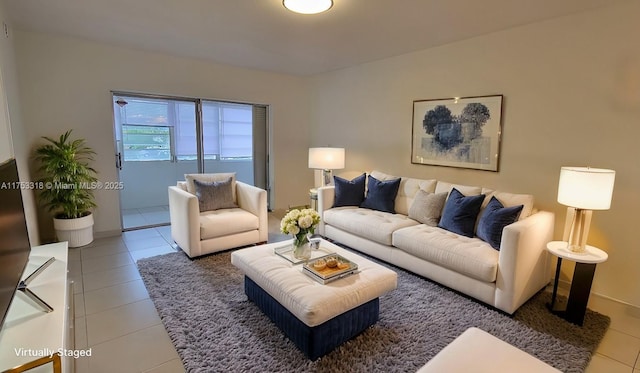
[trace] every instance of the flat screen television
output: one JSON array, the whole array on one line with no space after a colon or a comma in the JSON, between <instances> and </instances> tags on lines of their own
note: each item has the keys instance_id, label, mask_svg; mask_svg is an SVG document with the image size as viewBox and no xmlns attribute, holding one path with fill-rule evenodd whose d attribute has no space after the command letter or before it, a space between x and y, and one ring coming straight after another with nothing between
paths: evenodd
<instances>
[{"instance_id":1,"label":"flat screen television","mask_svg":"<svg viewBox=\"0 0 640 373\"><path fill-rule=\"evenodd\" d=\"M11 159L0 164L0 329L1 329L25 268L27 264L31 249L28 233L18 172L15 159Z\"/></svg>"}]
</instances>

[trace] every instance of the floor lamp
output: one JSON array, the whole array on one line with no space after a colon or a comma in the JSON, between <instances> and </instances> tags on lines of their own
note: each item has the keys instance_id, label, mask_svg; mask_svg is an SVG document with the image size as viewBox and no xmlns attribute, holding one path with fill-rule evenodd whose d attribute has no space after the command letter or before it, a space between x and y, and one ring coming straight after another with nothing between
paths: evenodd
<instances>
[{"instance_id":1,"label":"floor lamp","mask_svg":"<svg viewBox=\"0 0 640 373\"><path fill-rule=\"evenodd\" d=\"M563 240L568 242L567 249L576 253L584 253L592 214L592 210L606 210L610 208L615 178L615 170L582 167L561 167L558 191L558 202L569 207L568 209Z\"/></svg>"}]
</instances>

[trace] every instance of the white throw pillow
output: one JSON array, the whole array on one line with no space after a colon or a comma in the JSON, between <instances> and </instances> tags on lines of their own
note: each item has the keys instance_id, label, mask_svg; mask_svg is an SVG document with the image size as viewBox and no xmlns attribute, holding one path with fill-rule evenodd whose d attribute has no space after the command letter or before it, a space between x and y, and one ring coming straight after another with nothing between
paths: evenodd
<instances>
[{"instance_id":1,"label":"white throw pillow","mask_svg":"<svg viewBox=\"0 0 640 373\"><path fill-rule=\"evenodd\" d=\"M431 193L421 190L419 190L416 194L408 213L409 217L419 222L433 227L438 226L448 193L447 192L437 193Z\"/></svg>"}]
</instances>

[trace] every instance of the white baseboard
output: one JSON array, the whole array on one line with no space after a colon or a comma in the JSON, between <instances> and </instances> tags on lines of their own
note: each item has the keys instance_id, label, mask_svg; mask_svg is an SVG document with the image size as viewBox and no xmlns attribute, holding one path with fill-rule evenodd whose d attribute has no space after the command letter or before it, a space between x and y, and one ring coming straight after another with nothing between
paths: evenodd
<instances>
[{"instance_id":1,"label":"white baseboard","mask_svg":"<svg viewBox=\"0 0 640 373\"><path fill-rule=\"evenodd\" d=\"M591 292L589 296L594 296L602 298L625 306L629 308L629 313L636 316L640 318L640 306L636 305L630 303L610 296L595 292ZM558 286L558 292L562 295L567 296L569 292L571 283L566 280L560 280ZM553 278L548 288L552 289L554 281Z\"/></svg>"}]
</instances>

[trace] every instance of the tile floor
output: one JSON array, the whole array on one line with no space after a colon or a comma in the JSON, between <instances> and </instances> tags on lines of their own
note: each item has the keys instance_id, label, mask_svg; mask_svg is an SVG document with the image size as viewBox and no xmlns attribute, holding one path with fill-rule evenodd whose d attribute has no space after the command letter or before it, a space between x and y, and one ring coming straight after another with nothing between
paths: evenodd
<instances>
[{"instance_id":1,"label":"tile floor","mask_svg":"<svg viewBox=\"0 0 640 373\"><path fill-rule=\"evenodd\" d=\"M163 206L157 206L141 208L125 209L122 210L123 229L128 229L140 227L144 227L163 224L167 224L170 222L169 209L168 205Z\"/></svg>"},{"instance_id":2,"label":"tile floor","mask_svg":"<svg viewBox=\"0 0 640 373\"><path fill-rule=\"evenodd\" d=\"M76 327L76 349L92 348L92 357L76 359L76 371L80 373L121 372L136 372L171 373L184 371L181 361L168 336L142 282L135 263L138 259L175 251L168 226L126 232L120 237L98 239L87 247L70 250L69 258L70 276L75 281ZM640 310L593 295L590 300L590 308L610 316L613 320L610 328L587 369L587 373L616 372L640 373ZM270 217L270 241L282 239L277 233L279 222L277 218Z\"/></svg>"}]
</instances>

